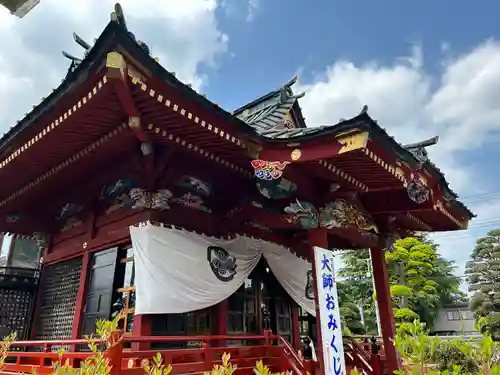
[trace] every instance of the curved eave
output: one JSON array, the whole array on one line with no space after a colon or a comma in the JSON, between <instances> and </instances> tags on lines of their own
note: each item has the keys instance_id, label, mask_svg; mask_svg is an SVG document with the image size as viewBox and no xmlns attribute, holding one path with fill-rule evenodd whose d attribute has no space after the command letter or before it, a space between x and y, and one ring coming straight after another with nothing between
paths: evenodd
<instances>
[{"instance_id":1,"label":"curved eave","mask_svg":"<svg viewBox=\"0 0 500 375\"><path fill-rule=\"evenodd\" d=\"M331 141L330 136L334 136L355 129L362 131L368 131L372 140L377 143L396 154L396 158L400 158L412 168L417 168L420 164L419 160L409 151L408 151L375 122L368 114L364 113L334 125L302 129L283 129L266 131L261 134L265 139L265 143L271 144L275 143L285 144L295 142L299 142L308 141L324 137ZM433 177L437 181L444 196L450 204L453 204L455 209L469 219L476 217L464 204L457 200L458 196L450 187L441 171L432 162L428 162L423 166Z\"/></svg>"},{"instance_id":2,"label":"curved eave","mask_svg":"<svg viewBox=\"0 0 500 375\"><path fill-rule=\"evenodd\" d=\"M121 45L128 52L155 77L160 79L172 86L183 96L199 105L205 110L215 113L242 133L252 138L260 139L261 137L253 128L210 101L180 81L171 73L166 70L142 49L125 31L121 26L112 21L107 26L99 37L87 56L74 71L70 73L56 89L20 121L0 138L0 154L4 153L22 133L44 115L58 105L61 99L71 94L75 87L87 79L93 70L101 65L105 59L106 53L117 45Z\"/></svg>"},{"instance_id":3,"label":"curved eave","mask_svg":"<svg viewBox=\"0 0 500 375\"><path fill-rule=\"evenodd\" d=\"M91 73L99 68L99 64L105 59L105 49L109 49L112 45L113 39L113 25L109 24L104 31L98 41L101 45L100 48L92 48L87 57L79 64L75 70L68 75L56 89L41 102L37 105L21 120L0 138L0 155L6 151L26 129L33 125L44 115L51 111L59 104L60 100L69 95L88 78Z\"/></svg>"}]
</instances>

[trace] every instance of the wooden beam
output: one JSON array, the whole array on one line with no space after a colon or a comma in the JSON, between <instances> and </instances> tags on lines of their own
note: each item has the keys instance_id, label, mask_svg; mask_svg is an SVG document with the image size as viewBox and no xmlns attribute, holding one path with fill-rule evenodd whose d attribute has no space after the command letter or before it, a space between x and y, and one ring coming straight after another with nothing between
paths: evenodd
<instances>
[{"instance_id":1,"label":"wooden beam","mask_svg":"<svg viewBox=\"0 0 500 375\"><path fill-rule=\"evenodd\" d=\"M279 213L274 214L263 209L258 208L250 205L245 205L241 207L238 213L233 216L233 219L239 221L250 220L263 226L272 229L301 229L296 225L288 222L282 219L283 214Z\"/></svg>"},{"instance_id":2,"label":"wooden beam","mask_svg":"<svg viewBox=\"0 0 500 375\"><path fill-rule=\"evenodd\" d=\"M423 210L432 209L433 205L432 199L422 204L418 204L412 201L408 196L406 188L402 187L400 188L385 192L370 192L364 193L360 196L363 207L372 215L379 215L384 214L391 215L399 213L416 212Z\"/></svg>"},{"instance_id":3,"label":"wooden beam","mask_svg":"<svg viewBox=\"0 0 500 375\"><path fill-rule=\"evenodd\" d=\"M128 126L140 142L150 142L149 136L143 128L141 124L141 113L137 107L128 83L128 69L127 64L123 56L117 52L111 52L107 54L106 63L107 72L106 75L110 80L121 104L125 112L129 117L128 122Z\"/></svg>"},{"instance_id":4,"label":"wooden beam","mask_svg":"<svg viewBox=\"0 0 500 375\"><path fill-rule=\"evenodd\" d=\"M258 153L259 159L269 161L286 161L296 163L301 163L325 159L329 159L341 154L366 148L369 137L368 132L355 131L335 137L331 136L326 136L316 140L308 141L304 141L296 144L290 143L286 145L266 144L262 145Z\"/></svg>"}]
</instances>

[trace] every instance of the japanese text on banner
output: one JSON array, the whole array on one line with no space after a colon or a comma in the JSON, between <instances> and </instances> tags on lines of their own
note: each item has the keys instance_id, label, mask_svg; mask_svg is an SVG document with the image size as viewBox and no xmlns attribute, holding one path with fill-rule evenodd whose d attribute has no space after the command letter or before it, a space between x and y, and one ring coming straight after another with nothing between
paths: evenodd
<instances>
[{"instance_id":1,"label":"japanese text on banner","mask_svg":"<svg viewBox=\"0 0 500 375\"><path fill-rule=\"evenodd\" d=\"M334 258L331 251L315 247L316 287L318 291L318 301L319 305L324 366L325 371L325 375L346 375L342 334L340 322L340 312L338 304L338 300L337 289L334 274Z\"/></svg>"}]
</instances>

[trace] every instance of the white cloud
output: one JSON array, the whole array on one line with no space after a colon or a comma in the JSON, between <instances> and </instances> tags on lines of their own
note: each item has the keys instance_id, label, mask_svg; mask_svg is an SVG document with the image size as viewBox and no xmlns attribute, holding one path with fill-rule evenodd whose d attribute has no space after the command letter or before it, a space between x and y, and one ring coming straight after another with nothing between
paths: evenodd
<instances>
[{"instance_id":1,"label":"white cloud","mask_svg":"<svg viewBox=\"0 0 500 375\"><path fill-rule=\"evenodd\" d=\"M341 118L349 118L358 114L364 104L368 105L370 115L401 143L410 143L437 135L441 137L439 144L428 149L432 159L444 171L453 189L463 194L473 195L479 193L480 171L458 160L467 152L480 150L491 141L497 140L500 134L500 50L500 44L492 40L484 43L468 53L452 59L449 46L445 48L446 55L443 61L443 69L438 80L426 71L422 51L419 46L414 46L409 57L399 58L391 65L382 65L375 62L357 65L345 60L338 61L328 67L310 83L301 82L297 90L307 92L301 103L308 124L322 125L335 123ZM435 237L441 245L441 250L444 255L458 262L461 272L477 237L488 229L478 221L479 227L484 230L472 231L467 234L442 234ZM490 201L482 205L471 205L480 217L500 218L500 201Z\"/></svg>"},{"instance_id":2,"label":"white cloud","mask_svg":"<svg viewBox=\"0 0 500 375\"><path fill-rule=\"evenodd\" d=\"M70 62L61 56L61 49L80 57L83 52L72 40L72 32L76 32L91 44L99 35L109 21L109 15L114 9L115 0L83 0L75 2L60 0L44 0L21 20L10 15L6 9L0 6L0 134L4 132L18 120L54 88L59 84ZM161 1L145 0L139 2L134 0L123 0L121 3L130 29L138 39L145 41L150 47L154 56L159 58L163 66L171 71L175 71L178 77L185 82L192 83L195 88L199 88L206 84L206 78L199 73L201 64L214 65L218 56L227 50L228 37L219 30L215 13L219 5L217 0L165 0Z\"/></svg>"},{"instance_id":3,"label":"white cloud","mask_svg":"<svg viewBox=\"0 0 500 375\"><path fill-rule=\"evenodd\" d=\"M258 9L260 4L260 0L249 0L248 3L248 10L247 8L248 13L247 14L247 18L246 18L248 22L252 21L255 17L255 15Z\"/></svg>"},{"instance_id":4,"label":"white cloud","mask_svg":"<svg viewBox=\"0 0 500 375\"><path fill-rule=\"evenodd\" d=\"M254 20L259 9L261 4L261 0L221 0L220 4L224 10L227 17L235 19L245 19L248 23Z\"/></svg>"}]
</instances>

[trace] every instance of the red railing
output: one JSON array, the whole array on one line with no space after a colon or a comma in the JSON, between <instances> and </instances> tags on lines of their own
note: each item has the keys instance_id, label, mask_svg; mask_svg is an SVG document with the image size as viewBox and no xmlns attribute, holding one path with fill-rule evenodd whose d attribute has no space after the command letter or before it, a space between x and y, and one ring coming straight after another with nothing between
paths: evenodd
<instances>
[{"instance_id":1,"label":"red railing","mask_svg":"<svg viewBox=\"0 0 500 375\"><path fill-rule=\"evenodd\" d=\"M143 336L139 337L125 336L105 352L105 357L109 359L112 369L111 375L143 375L142 360L150 360L159 352L162 356L165 364L172 364L172 375L191 373L198 374L208 371L216 364L220 364L223 353L231 354L231 363L238 367L238 375L252 375L256 361L261 360L274 372L290 370L296 375L304 375L308 372L315 375L317 362L302 360L284 338L266 330L263 335L170 336ZM60 360L64 363L67 359L73 367L77 367L93 353L86 351L73 351L77 347L86 346L86 340L61 340L59 341L20 341L15 343L0 374L31 373L34 368L38 375L45 375L53 372L52 363L60 359L56 349L62 346L69 347L70 351L64 352ZM380 375L380 357L376 354L371 356L352 338L345 338L345 353L347 362L350 362L350 367L357 367L365 373ZM151 349L152 344L189 343L199 343L198 348L170 349ZM124 348L130 344L132 349ZM15 351L16 347L23 351ZM38 348L39 351L31 351ZM377 358L379 364L377 369Z\"/></svg>"},{"instance_id":2,"label":"red railing","mask_svg":"<svg viewBox=\"0 0 500 375\"><path fill-rule=\"evenodd\" d=\"M15 373L32 373L32 369L35 368L38 375L49 374L52 370L52 363L60 359L57 351L52 351L54 347L61 347L66 346L73 347L77 345L87 345L87 341L83 340L59 340L57 341L17 341L12 344L12 349L22 349L18 351L11 351L7 353L7 358L0 374ZM79 367L80 363L86 359L91 354L88 352L65 352L61 358L63 364L67 359L74 367ZM31 351L34 349L40 349L40 351Z\"/></svg>"},{"instance_id":3,"label":"red railing","mask_svg":"<svg viewBox=\"0 0 500 375\"><path fill-rule=\"evenodd\" d=\"M358 342L355 337L348 336L344 336L344 349L347 362L349 362L350 366L358 368L362 373L367 374L379 375L383 374L383 369L381 357L379 353L380 346L375 341L368 344L367 342Z\"/></svg>"},{"instance_id":4,"label":"red railing","mask_svg":"<svg viewBox=\"0 0 500 375\"><path fill-rule=\"evenodd\" d=\"M124 337L106 351L105 355L109 360L112 367L112 375L124 374L129 375L144 374L142 367L142 361L152 359L157 353L161 354L166 364L172 364L173 369L172 374L201 373L208 371L216 364L221 362L222 355L228 352L231 356L231 364L238 366L237 374L251 374L257 360L261 359L274 371L281 371L289 368L297 375L304 375L304 365L287 342L284 346L274 345L274 342L285 343L285 339L266 331L264 335L187 336L160 336ZM63 363L67 360L75 367L79 367L82 362L93 353L87 352L75 352L74 348L86 344L86 340L63 340L59 341L21 341L13 343L12 351L7 353L8 357L3 369L0 374L15 373L31 373L34 367L38 375L44 375L53 372L52 363L60 359L56 347L66 346L74 350L63 353L61 359ZM150 349L153 344L184 343L189 342L199 342L202 348L172 349ZM124 348L129 344L133 346L145 346L150 348L137 350ZM233 346L229 343L236 341L238 345ZM15 351L16 347L23 351ZM30 351L36 349L41 351Z\"/></svg>"},{"instance_id":5,"label":"red railing","mask_svg":"<svg viewBox=\"0 0 500 375\"><path fill-rule=\"evenodd\" d=\"M288 364L291 370L297 375L305 375L306 369L304 362L298 355L288 342L281 336L279 336L279 342L283 347L282 354L286 364Z\"/></svg>"}]
</instances>

